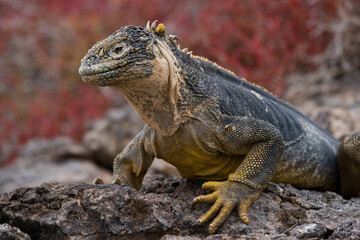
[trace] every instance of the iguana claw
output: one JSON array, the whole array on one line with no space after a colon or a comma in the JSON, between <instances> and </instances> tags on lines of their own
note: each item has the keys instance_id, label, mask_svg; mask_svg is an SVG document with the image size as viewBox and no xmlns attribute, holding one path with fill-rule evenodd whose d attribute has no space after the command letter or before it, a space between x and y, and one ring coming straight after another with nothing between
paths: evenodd
<instances>
[{"instance_id":1,"label":"iguana claw","mask_svg":"<svg viewBox=\"0 0 360 240\"><path fill-rule=\"evenodd\" d=\"M98 177L93 180L93 184L96 185L104 184L104 181L100 178Z\"/></svg>"},{"instance_id":2,"label":"iguana claw","mask_svg":"<svg viewBox=\"0 0 360 240\"><path fill-rule=\"evenodd\" d=\"M200 219L195 220L192 224L192 227L198 226L203 224L204 222Z\"/></svg>"},{"instance_id":3,"label":"iguana claw","mask_svg":"<svg viewBox=\"0 0 360 240\"><path fill-rule=\"evenodd\" d=\"M116 178L112 180L112 184L122 185L120 179L118 178Z\"/></svg>"}]
</instances>

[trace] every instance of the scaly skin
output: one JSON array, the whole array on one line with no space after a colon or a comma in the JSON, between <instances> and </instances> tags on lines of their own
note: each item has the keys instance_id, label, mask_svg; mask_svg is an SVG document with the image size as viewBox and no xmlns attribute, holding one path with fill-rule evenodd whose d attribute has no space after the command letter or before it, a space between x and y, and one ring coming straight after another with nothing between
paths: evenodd
<instances>
[{"instance_id":1,"label":"scaly skin","mask_svg":"<svg viewBox=\"0 0 360 240\"><path fill-rule=\"evenodd\" d=\"M145 29L133 26L124 27L92 47L82 61L79 72L84 82L99 86L112 86L124 95L146 125L144 128L114 160L113 184L126 185L139 189L145 174L155 157L160 158L174 165L184 178L211 180L202 186L214 193L196 197L192 203L214 203L210 210L197 220L196 224L202 224L212 219L208 233L214 233L236 207L242 222L249 222L247 210L270 181L292 184L297 187L336 191L347 197L360 196L360 132L355 132L344 140L341 144L328 133L290 106L263 89L237 77L229 71L220 67L204 58L194 56L186 50L182 51L175 46L176 36L166 36L164 25L160 24L156 28L155 23ZM100 179L95 179L93 183L100 184L104 182Z\"/></svg>"}]
</instances>

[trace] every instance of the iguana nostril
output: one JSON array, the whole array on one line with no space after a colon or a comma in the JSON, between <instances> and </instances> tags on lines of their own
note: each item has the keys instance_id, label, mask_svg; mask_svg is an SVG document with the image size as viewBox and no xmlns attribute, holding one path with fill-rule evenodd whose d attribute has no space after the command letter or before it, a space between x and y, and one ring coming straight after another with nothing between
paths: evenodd
<instances>
[{"instance_id":1,"label":"iguana nostril","mask_svg":"<svg viewBox=\"0 0 360 240\"><path fill-rule=\"evenodd\" d=\"M87 59L87 63L90 64L94 63L96 61L96 57L95 56L91 56Z\"/></svg>"}]
</instances>

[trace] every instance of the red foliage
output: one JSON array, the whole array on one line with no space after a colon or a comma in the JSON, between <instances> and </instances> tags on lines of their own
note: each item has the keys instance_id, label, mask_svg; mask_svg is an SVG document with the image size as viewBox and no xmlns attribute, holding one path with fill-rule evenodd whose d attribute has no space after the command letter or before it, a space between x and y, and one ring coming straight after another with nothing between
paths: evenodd
<instances>
[{"instance_id":1,"label":"red foliage","mask_svg":"<svg viewBox=\"0 0 360 240\"><path fill-rule=\"evenodd\" d=\"M11 162L16 155L20 145L25 144L28 139L35 137L42 137L49 138L61 134L71 136L77 140L80 140L86 128L86 123L89 119L93 119L102 115L104 111L110 107L109 100L97 93L94 89L84 85L81 85L71 91L67 90L62 90L54 92L50 92L45 90L39 90L31 94L15 99L2 99L0 102L1 109L0 113L2 117L1 121L2 125L0 128L1 132L0 139L0 145L12 143L12 148L8 150L7 162Z\"/></svg>"},{"instance_id":2,"label":"red foliage","mask_svg":"<svg viewBox=\"0 0 360 240\"><path fill-rule=\"evenodd\" d=\"M193 24L200 25L202 30L197 32L183 30L183 36L189 39L190 43L199 55L204 55L231 69L241 76L266 87L280 96L285 86L285 75L293 70L298 63L300 58L304 53L311 54L323 51L330 37L322 35L315 37L310 34L314 27L309 20L317 21L312 15L317 14L324 22L335 15L337 3L333 1L320 1L311 7L308 1L298 0L289 0L278 1L259 0L255 1L242 1L240 5L238 1L213 1L199 11Z\"/></svg>"},{"instance_id":3,"label":"red foliage","mask_svg":"<svg viewBox=\"0 0 360 240\"><path fill-rule=\"evenodd\" d=\"M46 0L22 1L5 0L0 2L0 131L0 143L2 150L0 157L13 158L19 146L32 137L52 137L58 134L67 134L79 140L84 131L86 121L102 115L110 105L108 100L93 87L85 86L80 80L77 71L81 59L89 48L98 40L105 37L122 26L131 24L144 26L147 20L158 20L165 23L166 31L181 37L181 45L193 50L195 54L207 57L241 76L265 86L277 94L281 94L285 86L284 76L297 68L305 66L300 57L323 51L331 36L326 34L314 35L314 29L319 23L328 21L336 16L336 10L341 1L325 0L320 1L288 0L271 1L265 0L245 0L239 1L225 0L177 1L157 0L151 1L143 0L103 1L87 0L50 1Z\"/></svg>"}]
</instances>

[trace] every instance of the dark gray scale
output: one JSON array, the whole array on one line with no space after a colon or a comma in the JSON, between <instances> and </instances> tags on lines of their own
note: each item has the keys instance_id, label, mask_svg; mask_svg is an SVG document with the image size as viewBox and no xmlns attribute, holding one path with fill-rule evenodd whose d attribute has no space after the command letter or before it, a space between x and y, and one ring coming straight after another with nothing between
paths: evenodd
<instances>
[{"instance_id":1,"label":"dark gray scale","mask_svg":"<svg viewBox=\"0 0 360 240\"><path fill-rule=\"evenodd\" d=\"M304 132L302 127L297 118L298 117L296 113L290 112L288 106L279 104L279 102L265 96L259 90L252 87L250 88L244 80L238 81L242 83L240 88L239 85L229 81L225 81L221 86L220 93L225 93L219 98L224 100L219 102L222 113L229 115L236 115L252 117L263 120L270 123L280 130L286 142L289 142L300 138Z\"/></svg>"},{"instance_id":2,"label":"dark gray scale","mask_svg":"<svg viewBox=\"0 0 360 240\"><path fill-rule=\"evenodd\" d=\"M298 140L304 135L304 130L299 119L305 119L310 122L306 117L291 106L283 101L277 98L268 92L219 68L210 63L197 59L192 59L179 53L174 53L184 62L180 63L185 73L185 80L187 84L192 90L196 97L200 99L209 98L215 99L220 109L221 113L231 116L245 116L252 117L263 120L272 124L282 133L285 141L289 144ZM314 123L311 123L320 131L332 138L332 136Z\"/></svg>"}]
</instances>

